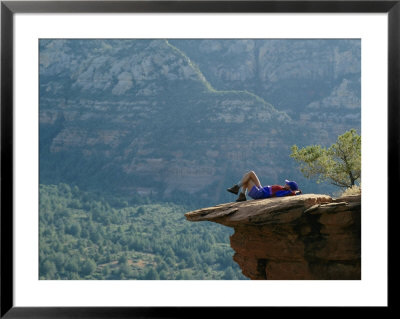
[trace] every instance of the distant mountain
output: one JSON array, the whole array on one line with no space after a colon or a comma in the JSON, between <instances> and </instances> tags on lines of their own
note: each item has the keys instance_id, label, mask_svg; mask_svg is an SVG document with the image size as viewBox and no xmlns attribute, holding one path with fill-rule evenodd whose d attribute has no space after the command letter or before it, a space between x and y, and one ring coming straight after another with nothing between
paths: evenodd
<instances>
[{"instance_id":1,"label":"distant mountain","mask_svg":"<svg viewBox=\"0 0 400 319\"><path fill-rule=\"evenodd\" d=\"M176 46L183 50L199 67L215 88L222 90L231 89L245 89L256 94L272 104L278 109L285 111L300 124L310 126L320 131L325 141L331 143L332 135L337 136L341 134L350 127L359 128L361 115L361 41L357 39L271 39L267 40L259 39L230 39L222 40L204 39L202 40L169 40Z\"/></svg>"},{"instance_id":2,"label":"distant mountain","mask_svg":"<svg viewBox=\"0 0 400 319\"><path fill-rule=\"evenodd\" d=\"M294 64L283 64L279 72L279 60L290 53L271 49L267 60L275 61L276 76L263 83L269 64L262 60L270 42L217 40L213 41L165 40L40 40L40 183L66 182L83 188L100 190L128 195L141 194L169 200L193 196L209 204L234 200L225 190L231 183L236 182L246 170L255 170L265 183L282 183L284 178L295 178L311 191L315 185L301 177L293 162L288 158L291 144L331 143L348 128L360 128L359 75L336 71L335 77L326 70L313 80L325 89L315 88L318 98L305 98L304 90L283 83L299 83L307 87L313 83L301 78L302 72L311 73L325 65L325 60L318 60L312 72L306 63L307 51ZM246 60L250 53L241 49L245 43L257 49L259 59L255 65ZM296 106L289 103L297 93L299 104L306 112L295 110ZM353 64L357 64L357 45L345 57L355 55ZM325 74L332 77L325 86L318 80ZM279 110L268 101L276 101L280 94L284 103L278 104ZM318 49L331 51L315 43L315 53ZM330 68L341 70L338 63ZM214 48L223 47L223 52ZM252 74L258 69L259 75Z\"/></svg>"}]
</instances>

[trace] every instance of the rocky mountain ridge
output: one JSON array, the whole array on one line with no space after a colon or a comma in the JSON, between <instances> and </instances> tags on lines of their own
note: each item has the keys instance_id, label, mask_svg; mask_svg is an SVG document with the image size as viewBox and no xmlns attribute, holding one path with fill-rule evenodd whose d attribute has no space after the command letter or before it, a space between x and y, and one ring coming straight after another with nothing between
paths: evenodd
<instances>
[{"instance_id":1,"label":"rocky mountain ridge","mask_svg":"<svg viewBox=\"0 0 400 319\"><path fill-rule=\"evenodd\" d=\"M361 195L348 196L335 199L327 195L315 194L305 194L297 196L227 203L185 213L186 220L194 222L203 221L210 221L218 223L234 228L235 232L230 238L231 246L235 252L233 258L240 266L244 275L252 279L301 280L361 280Z\"/></svg>"},{"instance_id":2,"label":"rocky mountain ridge","mask_svg":"<svg viewBox=\"0 0 400 319\"><path fill-rule=\"evenodd\" d=\"M244 89L251 91L274 105L277 109L285 111L295 120L319 130L324 134L321 139L329 138L330 134L340 135L350 125L356 126L361 113L361 87L360 83L361 67L361 41L357 39L230 39L219 40L215 39L181 40L175 39L170 42L180 48L198 65L207 78L211 79L215 87L221 90L229 88ZM337 116L340 111L341 117Z\"/></svg>"},{"instance_id":3,"label":"rocky mountain ridge","mask_svg":"<svg viewBox=\"0 0 400 319\"><path fill-rule=\"evenodd\" d=\"M311 100L314 112L326 117L317 121L309 113L300 115L308 118L305 122L281 107L275 107L258 91L253 91L254 85L246 85L247 77L237 82L243 72L255 69L256 64L265 72L264 67L280 64L276 51L272 50L267 61L263 58L255 64L244 63L239 50L247 41L219 41L230 54L218 51L213 52L224 61L224 65L235 71L222 88L213 72L204 73L208 66L216 65L215 54L205 65L193 58L192 51L175 40L114 40L42 39L40 45L40 183L50 184L62 182L88 189L98 188L131 196L132 194L151 195L166 200L192 196L210 204L229 200L224 187L238 180L245 171L254 170L268 183L280 183L289 176L301 183L304 188L316 186L300 176L295 164L289 160L290 145L333 141L337 137L330 128L341 131L360 125L356 106L353 110L355 122L344 120L348 113L335 117L331 126L329 117L320 112L320 106L334 103L344 105L337 96L346 96L343 90L324 90L324 99ZM342 60L341 65L346 65L353 61L351 46L343 49L349 58ZM350 80L340 87L350 89L357 97L357 90L353 90L354 83ZM323 59L310 59L314 72ZM342 67L336 74L337 81L344 82ZM287 90L282 96L293 95L293 90ZM198 41L204 51L207 42ZM209 46L210 51L216 45L218 41ZM264 41L260 49L269 45ZM257 77L250 82L258 83ZM305 52L301 58L306 61Z\"/></svg>"}]
</instances>

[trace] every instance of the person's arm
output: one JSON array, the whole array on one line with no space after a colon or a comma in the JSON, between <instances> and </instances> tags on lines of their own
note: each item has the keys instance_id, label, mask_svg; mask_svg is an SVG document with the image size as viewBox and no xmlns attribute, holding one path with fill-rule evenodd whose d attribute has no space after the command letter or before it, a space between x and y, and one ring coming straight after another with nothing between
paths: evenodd
<instances>
[{"instance_id":1,"label":"person's arm","mask_svg":"<svg viewBox=\"0 0 400 319\"><path fill-rule=\"evenodd\" d=\"M275 194L276 198L277 197L291 196L295 195L295 192L288 190L279 190L281 191L277 191Z\"/></svg>"},{"instance_id":2,"label":"person's arm","mask_svg":"<svg viewBox=\"0 0 400 319\"><path fill-rule=\"evenodd\" d=\"M285 190L280 190L282 191L277 191L275 195L276 197L291 196L298 195L302 194L302 191L300 190L295 191Z\"/></svg>"}]
</instances>

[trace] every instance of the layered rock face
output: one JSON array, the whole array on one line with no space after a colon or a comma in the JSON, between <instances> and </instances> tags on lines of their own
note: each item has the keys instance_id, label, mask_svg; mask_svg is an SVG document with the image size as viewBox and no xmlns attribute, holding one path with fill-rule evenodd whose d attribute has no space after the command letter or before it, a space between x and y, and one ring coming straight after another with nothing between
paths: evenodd
<instances>
[{"instance_id":1,"label":"layered rock face","mask_svg":"<svg viewBox=\"0 0 400 319\"><path fill-rule=\"evenodd\" d=\"M215 195L215 202L221 202L219 186L228 175L238 176L251 167L270 180L278 180L271 172L280 171L256 167L265 161L276 163L286 158L291 144L298 140L285 131L285 125L294 124L287 114L276 109L266 101L248 91L216 91L200 71L183 52L164 40L44 40L40 41L40 169L42 183L64 182L78 185L83 188L107 189L128 196L136 194L152 194L171 200L177 191L208 199ZM225 169L233 166L237 171ZM260 135L264 130L269 133Z\"/></svg>"},{"instance_id":2,"label":"layered rock face","mask_svg":"<svg viewBox=\"0 0 400 319\"><path fill-rule=\"evenodd\" d=\"M326 146L334 142L338 135L352 128L360 129L360 40L273 40L171 39L40 39L39 47L40 182L46 184L67 183L84 189L117 193L126 196L154 194L159 199L174 201L186 196L201 200L204 207L228 201L230 197L222 186L236 182L246 171L253 170L269 183L280 183L290 176L309 192L316 192L314 184L303 178L294 162L289 157L292 144L301 146L316 144ZM318 191L331 194L332 189L322 189L320 184Z\"/></svg>"},{"instance_id":3,"label":"layered rock face","mask_svg":"<svg viewBox=\"0 0 400 319\"><path fill-rule=\"evenodd\" d=\"M223 204L186 213L185 217L190 221L212 221L234 228L235 232L230 239L231 245L235 252L233 258L240 266L244 275L251 279L272 280L361 280L361 195L356 195L334 199L327 195L305 194L299 196L246 201Z\"/></svg>"},{"instance_id":4,"label":"layered rock face","mask_svg":"<svg viewBox=\"0 0 400 319\"><path fill-rule=\"evenodd\" d=\"M360 80L361 68L360 60L361 52L361 42L355 39L347 40L325 39L247 39L225 40L216 39L188 40L174 39L172 43L187 53L194 63L198 64L206 77L210 79L216 88L221 90L234 89L245 89L251 91L273 104L277 109L286 111L293 119L319 131L321 140L326 139L329 144L329 134L340 135L350 126L357 127L361 110ZM336 115L340 109L341 116Z\"/></svg>"}]
</instances>

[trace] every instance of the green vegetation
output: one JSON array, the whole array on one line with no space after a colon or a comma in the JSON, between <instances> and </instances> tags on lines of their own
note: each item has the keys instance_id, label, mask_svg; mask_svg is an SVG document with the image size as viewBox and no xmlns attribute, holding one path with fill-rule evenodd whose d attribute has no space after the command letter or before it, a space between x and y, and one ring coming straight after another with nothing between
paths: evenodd
<instances>
[{"instance_id":1,"label":"green vegetation","mask_svg":"<svg viewBox=\"0 0 400 319\"><path fill-rule=\"evenodd\" d=\"M361 193L361 185L353 185L353 186L344 190L340 195L341 196L345 196L360 195Z\"/></svg>"},{"instance_id":2,"label":"green vegetation","mask_svg":"<svg viewBox=\"0 0 400 319\"><path fill-rule=\"evenodd\" d=\"M229 244L232 229L213 223L194 223L186 221L184 213L191 210L185 206L168 203L151 203L145 199L130 205L127 200L116 198L105 198L97 194L82 191L77 187L61 183L57 185L40 185L39 238L39 279L105 279L109 280L132 279L157 280L204 279L245 279L238 265L232 260L233 252Z\"/></svg>"},{"instance_id":3,"label":"green vegetation","mask_svg":"<svg viewBox=\"0 0 400 319\"><path fill-rule=\"evenodd\" d=\"M317 178L317 182L327 181L336 186L346 188L350 188L355 185L361 179L361 138L353 128L337 138L339 139L327 149L319 145L308 146L300 149L295 145L291 147L292 152L290 156L300 163L300 170L306 178Z\"/></svg>"},{"instance_id":4,"label":"green vegetation","mask_svg":"<svg viewBox=\"0 0 400 319\"><path fill-rule=\"evenodd\" d=\"M203 83L208 90L212 92L215 92L215 90L210 83L205 77L197 65L191 61L191 60L184 52L173 45L167 40L165 40L165 42L168 46L169 47L184 59L189 66L195 71L198 76L199 80Z\"/></svg>"}]
</instances>

